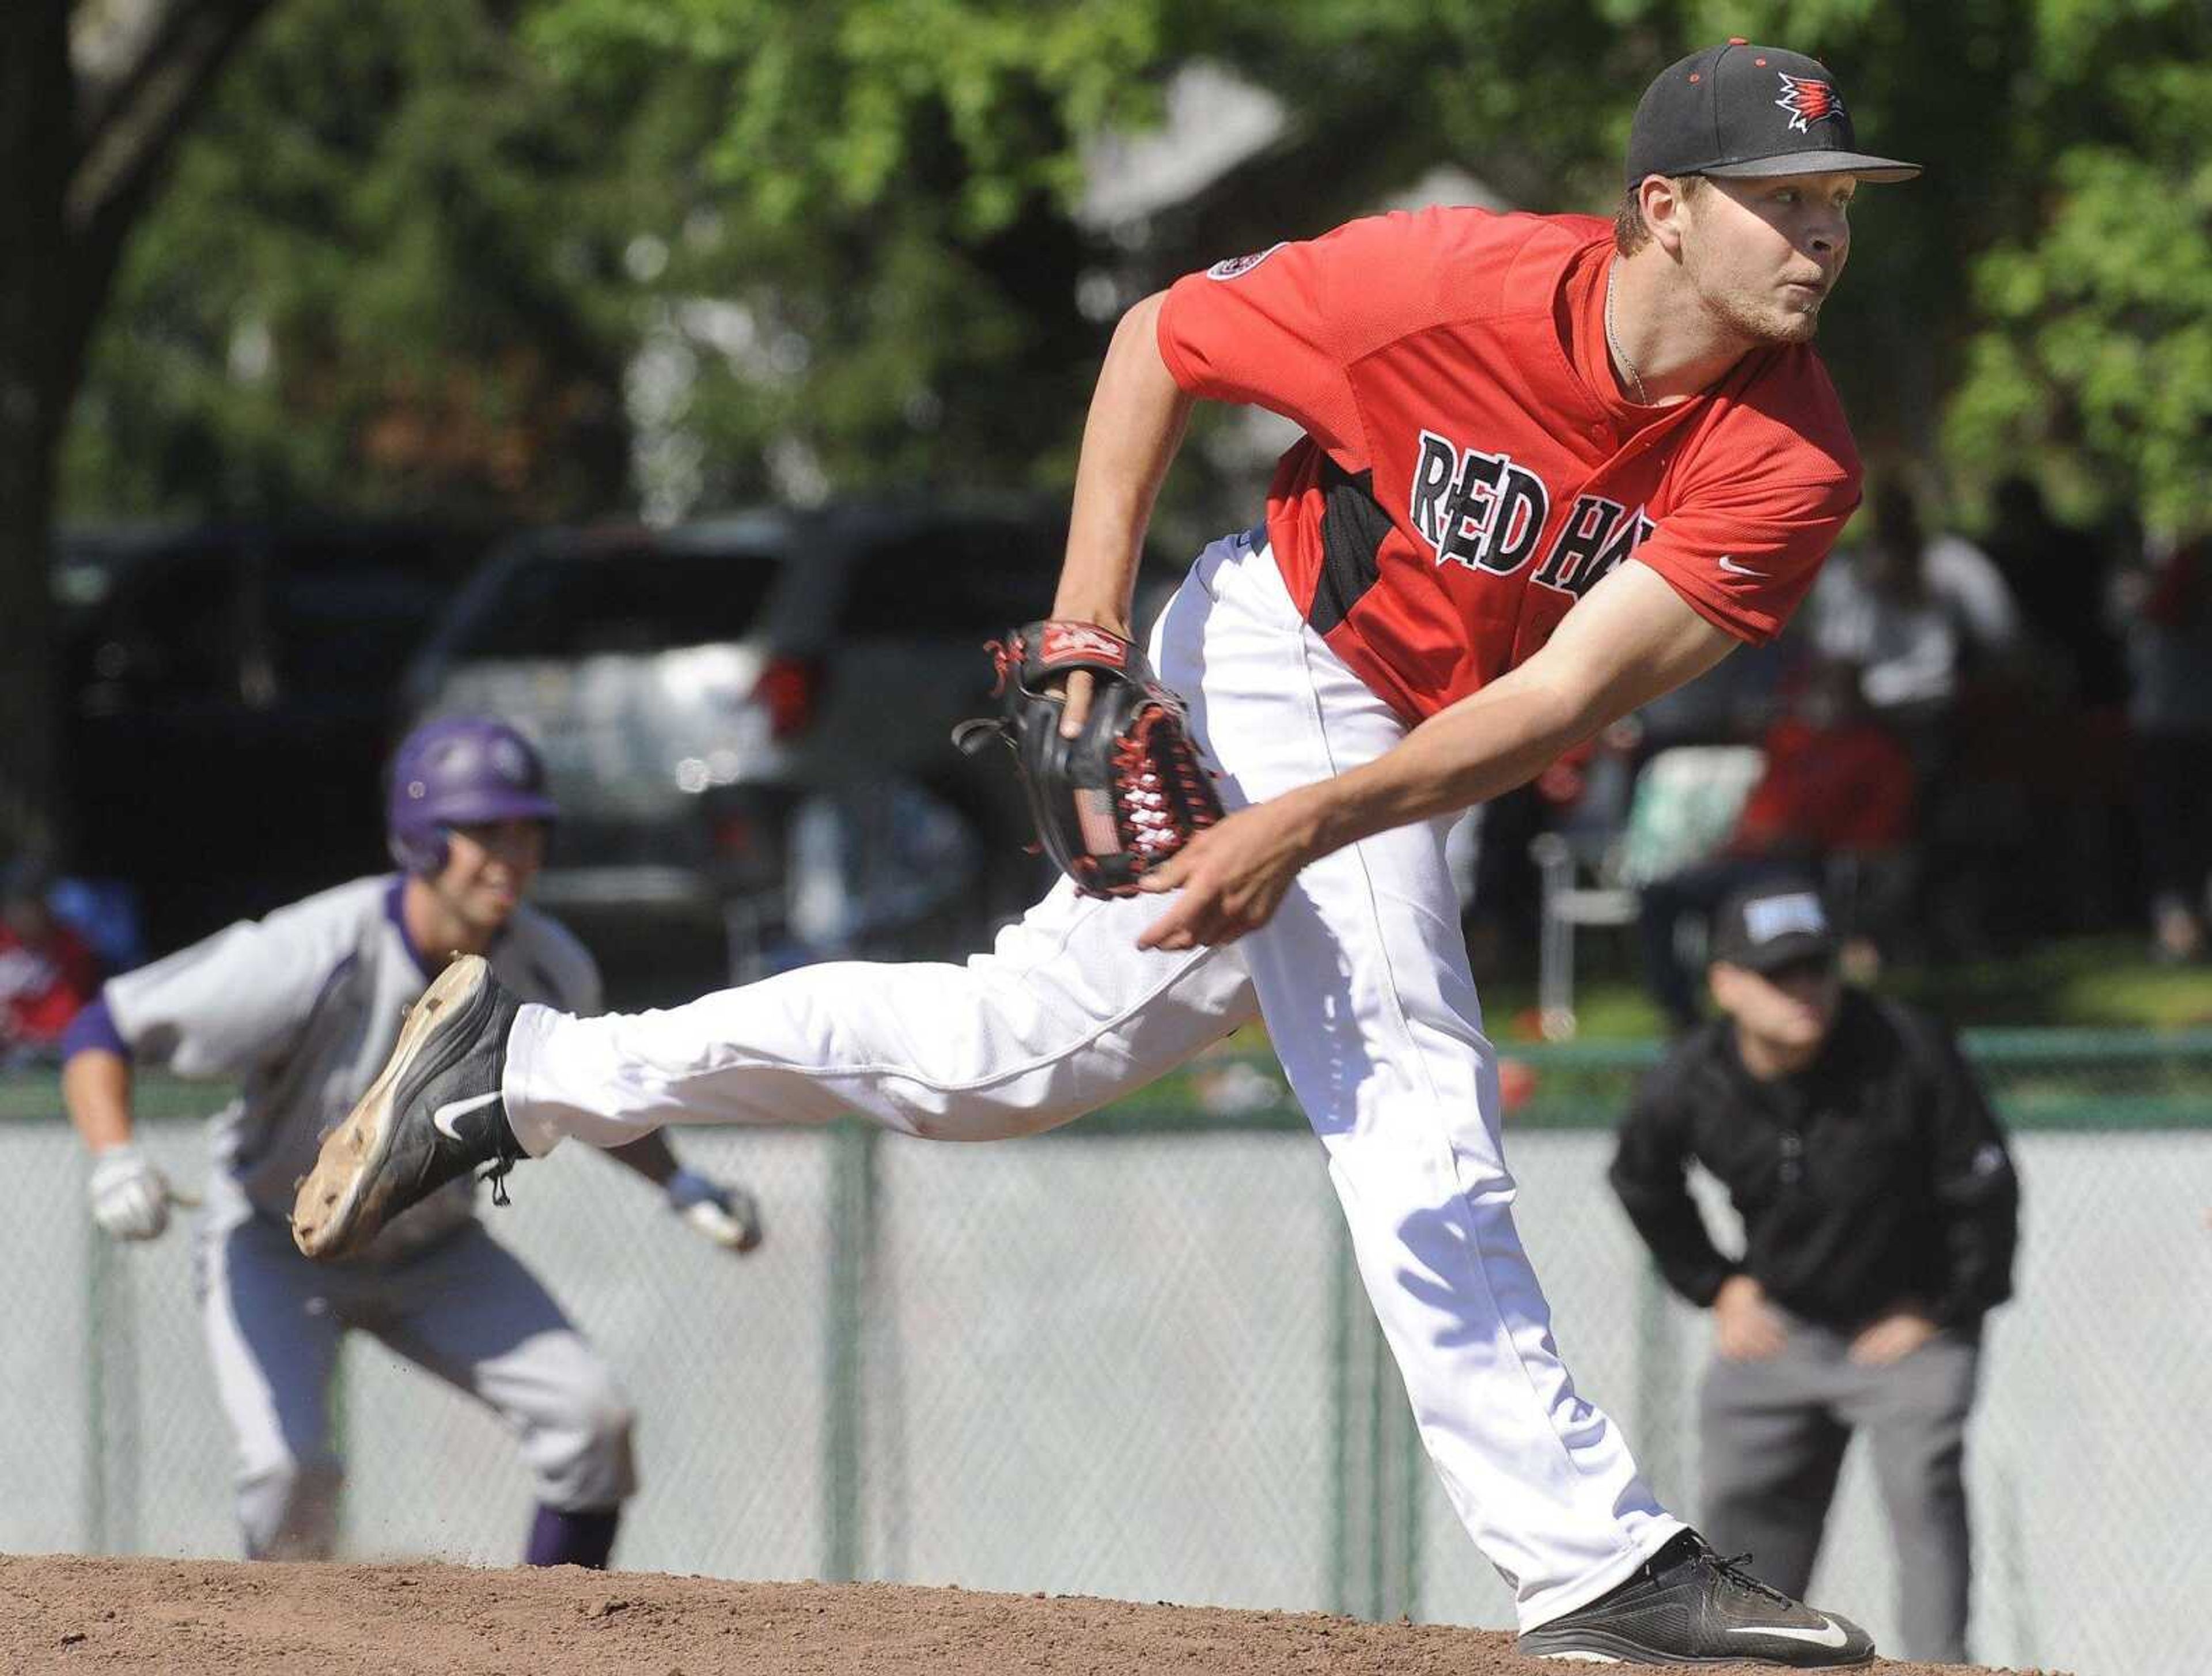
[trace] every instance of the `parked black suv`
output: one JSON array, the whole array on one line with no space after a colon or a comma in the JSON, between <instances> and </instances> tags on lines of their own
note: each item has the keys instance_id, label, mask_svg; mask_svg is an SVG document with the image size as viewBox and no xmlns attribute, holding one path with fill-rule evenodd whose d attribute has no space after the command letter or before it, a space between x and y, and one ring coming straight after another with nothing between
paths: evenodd
<instances>
[{"instance_id":1,"label":"parked black suv","mask_svg":"<svg viewBox=\"0 0 2212 1676\"><path fill-rule=\"evenodd\" d=\"M423 522L330 521L286 524L228 524L147 531L64 531L56 558L64 734L61 771L73 832L72 872L124 879L138 890L149 948L171 949L243 914L259 913L309 889L385 865L380 776L393 742L398 678L439 610L469 574L496 533L485 528Z\"/></svg>"},{"instance_id":2,"label":"parked black suv","mask_svg":"<svg viewBox=\"0 0 2212 1676\"><path fill-rule=\"evenodd\" d=\"M817 513L757 510L657 531L634 527L538 532L497 552L455 602L409 675L406 695L414 715L482 710L507 716L542 747L563 819L538 895L569 917L659 912L714 918L738 902L772 918L790 887L792 815L804 800L832 797L866 826L872 812L893 821L894 788L956 811L974 833L979 862L943 933L947 942L967 942L1031 902L1045 883L1010 760L964 759L948 741L954 723L993 707L986 638L1048 610L1065 534L1058 518L1012 505L890 502L834 505Z\"/></svg>"}]
</instances>

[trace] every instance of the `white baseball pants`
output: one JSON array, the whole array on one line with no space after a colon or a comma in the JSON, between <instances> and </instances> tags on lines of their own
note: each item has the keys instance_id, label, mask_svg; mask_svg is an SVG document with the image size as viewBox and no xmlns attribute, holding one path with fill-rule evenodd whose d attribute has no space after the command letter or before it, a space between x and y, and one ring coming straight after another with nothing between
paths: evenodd
<instances>
[{"instance_id":1,"label":"white baseball pants","mask_svg":"<svg viewBox=\"0 0 2212 1676\"><path fill-rule=\"evenodd\" d=\"M974 1142L1044 1131L1145 1086L1258 1011L1327 1155L1370 1298L1402 1374L1423 1440L1473 1540L1516 1590L1522 1628L1533 1628L1609 1591L1682 1527L1656 1502L1608 1417L1577 1396L1550 1336L1548 1308L1511 1219L1515 1185L1502 1160L1496 1053L1484 1035L1443 850L1449 817L1379 834L1307 867L1271 923L1227 949L1140 953L1134 942L1162 901L1084 899L1064 883L967 965L836 963L805 968L664 1012L580 1019L526 1006L510 1038L505 1105L519 1139L535 1155L569 1137L611 1148L667 1123L828 1121L849 1111L916 1137ZM1184 698L1232 809L1334 775L1382 754L1406 726L1304 623L1264 540L1238 534L1209 546L1155 626L1151 653L1163 680Z\"/></svg>"}]
</instances>

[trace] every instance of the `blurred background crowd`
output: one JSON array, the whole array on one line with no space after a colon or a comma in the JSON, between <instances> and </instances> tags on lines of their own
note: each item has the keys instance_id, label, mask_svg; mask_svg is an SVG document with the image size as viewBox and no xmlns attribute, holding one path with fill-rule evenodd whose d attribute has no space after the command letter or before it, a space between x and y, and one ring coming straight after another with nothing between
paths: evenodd
<instances>
[{"instance_id":1,"label":"blurred background crowd","mask_svg":"<svg viewBox=\"0 0 2212 1676\"><path fill-rule=\"evenodd\" d=\"M587 927L633 999L671 1000L720 978L839 953L953 953L1021 908L1041 881L1011 776L949 747L951 724L988 706L982 633L1034 612L1059 533L1045 503L910 493L648 526L617 521L508 531L330 518L58 530L59 844L18 844L5 868L0 990L10 1053L46 1051L98 978L328 881L383 866L379 783L391 746L416 716L460 710L507 715L544 746L564 813L542 895ZM2212 761L2212 581L2203 543L2151 539L2128 516L2071 527L2028 478L2004 477L1972 533L1946 527L1901 478L1881 482L1790 632L1662 701L1468 822L1462 851L1466 923L1480 978L1540 996L1547 1034L1574 1029L1574 969L1562 941L1620 926L1583 948L1583 983L1636 987L1656 1027L1685 1029L1699 1015L1704 925L1723 899L1765 878L1814 875L1836 907L1854 977L1940 973L2075 941L2118 963L2186 967L2204 957Z\"/></svg>"}]
</instances>

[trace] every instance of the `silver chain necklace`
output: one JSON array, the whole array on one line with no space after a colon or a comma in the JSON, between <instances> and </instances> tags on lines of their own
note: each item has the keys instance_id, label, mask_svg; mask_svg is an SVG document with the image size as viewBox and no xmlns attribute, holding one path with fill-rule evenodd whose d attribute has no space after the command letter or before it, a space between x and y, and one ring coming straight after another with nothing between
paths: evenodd
<instances>
[{"instance_id":1,"label":"silver chain necklace","mask_svg":"<svg viewBox=\"0 0 2212 1676\"><path fill-rule=\"evenodd\" d=\"M1605 332L1609 350L1633 387L1637 403L1644 405L1650 405L1644 383L1637 366L1622 347L1615 332L1613 320L1613 283L1616 264L1608 266L1603 316Z\"/></svg>"}]
</instances>

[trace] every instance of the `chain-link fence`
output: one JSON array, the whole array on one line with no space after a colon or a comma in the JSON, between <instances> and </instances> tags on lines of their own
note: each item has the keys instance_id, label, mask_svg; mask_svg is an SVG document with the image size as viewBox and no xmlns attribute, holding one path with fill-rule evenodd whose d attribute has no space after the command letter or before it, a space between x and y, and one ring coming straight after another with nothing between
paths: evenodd
<instances>
[{"instance_id":1,"label":"chain-link fence","mask_svg":"<svg viewBox=\"0 0 2212 1676\"><path fill-rule=\"evenodd\" d=\"M685 1234L642 1182L576 1148L519 1178L519 1204L491 1226L545 1277L617 1369L639 1406L644 1489L623 1528L618 1564L753 1578L853 1577L1508 1624L1508 1595L1468 1545L1419 1454L1403 1398L1357 1284L1318 1152L1265 1060L1219 1059L1054 1137L991 1147L927 1146L864 1131L692 1131L675 1137L687 1161L753 1184L773 1220L767 1248L735 1263ZM2026 1202L2017 1299L1993 1320L1969 1468L1978 1553L1974 1648L1985 1661L2114 1676L2198 1676L2212 1661L2201 1613L2212 1588L2212 1544L2199 1513L2212 1409L2212 1038L2057 1033L1983 1034L1972 1045L2014 1136ZM0 1364L0 1549L232 1554L229 1447L199 1339L187 1237L124 1248L97 1237L82 1210L84 1167L47 1076L1 1081L0 1162L14 1200L6 1240L19 1290ZM1522 1227L1580 1387L1621 1421L1662 1496L1695 1515L1694 1388L1707 1350L1706 1320L1663 1294L1602 1179L1613 1123L1647 1049L1583 1046L1527 1051L1529 1087L1509 1124ZM529 1517L531 1483L495 1421L356 1338L341 1369L345 1551L511 1563ZM1892 1619L1890 1545L1868 1472L1853 1459L1814 1592L1884 1631ZM187 1185L207 1167L195 1115L218 1103L208 1091L147 1078L140 1098L147 1145Z\"/></svg>"}]
</instances>

